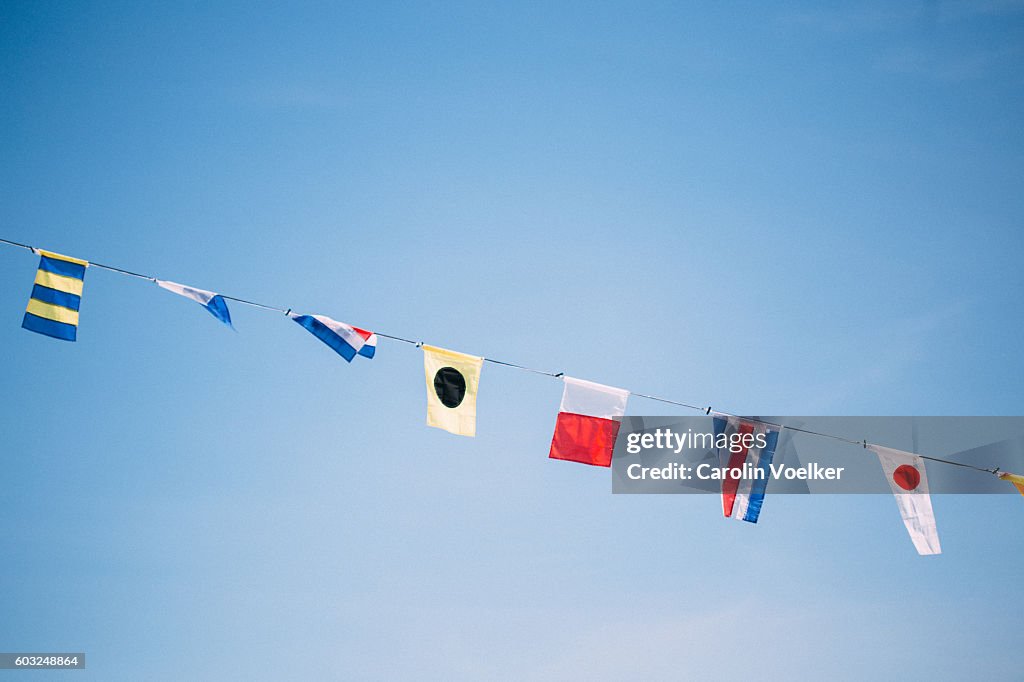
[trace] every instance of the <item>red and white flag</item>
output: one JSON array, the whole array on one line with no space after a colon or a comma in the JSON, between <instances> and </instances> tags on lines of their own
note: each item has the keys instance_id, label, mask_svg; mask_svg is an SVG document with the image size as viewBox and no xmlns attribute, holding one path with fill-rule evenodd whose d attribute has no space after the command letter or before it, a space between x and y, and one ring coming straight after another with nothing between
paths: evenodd
<instances>
[{"instance_id":1,"label":"red and white flag","mask_svg":"<svg viewBox=\"0 0 1024 682\"><path fill-rule=\"evenodd\" d=\"M549 455L550 458L606 467L610 467L615 443L620 426L620 419L624 414L630 391L564 376L564 391Z\"/></svg>"},{"instance_id":2,"label":"red and white flag","mask_svg":"<svg viewBox=\"0 0 1024 682\"><path fill-rule=\"evenodd\" d=\"M929 493L927 477L923 459L915 454L875 445L868 444L867 448L875 452L879 459L895 497L907 530L919 554L924 555L941 554L941 548Z\"/></svg>"}]
</instances>

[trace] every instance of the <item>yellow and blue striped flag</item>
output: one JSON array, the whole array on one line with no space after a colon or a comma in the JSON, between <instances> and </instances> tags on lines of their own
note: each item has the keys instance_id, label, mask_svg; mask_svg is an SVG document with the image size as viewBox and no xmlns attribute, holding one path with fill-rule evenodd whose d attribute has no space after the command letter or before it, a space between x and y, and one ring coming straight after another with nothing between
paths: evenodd
<instances>
[{"instance_id":1,"label":"yellow and blue striped flag","mask_svg":"<svg viewBox=\"0 0 1024 682\"><path fill-rule=\"evenodd\" d=\"M75 342L85 273L89 263L83 260L37 249L32 250L41 257L34 285L22 325L24 329L67 341Z\"/></svg>"}]
</instances>

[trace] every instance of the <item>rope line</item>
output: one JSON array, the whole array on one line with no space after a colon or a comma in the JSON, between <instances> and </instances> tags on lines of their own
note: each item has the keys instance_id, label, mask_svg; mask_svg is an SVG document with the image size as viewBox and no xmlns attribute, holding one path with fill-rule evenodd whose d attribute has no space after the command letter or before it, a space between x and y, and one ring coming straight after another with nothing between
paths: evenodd
<instances>
[{"instance_id":1,"label":"rope line","mask_svg":"<svg viewBox=\"0 0 1024 682\"><path fill-rule=\"evenodd\" d=\"M781 425L750 417L740 417L748 421L820 437L827 438L866 448L870 445L866 440L853 440L843 437L792 426ZM523 365L485 357L483 361L553 378L564 378L564 372L557 373L531 368ZM708 406L699 406L636 392L630 392L635 396L649 400L695 410L710 415L713 410ZM999 468L985 468L945 459L913 453L918 457L929 461L966 468L999 476ZM285 309L220 293L222 298L253 307L285 314L291 313L292 308ZM155 282L156 278L124 269L89 261L91 266L128 276ZM424 342L379 332L373 332L381 337L421 347ZM29 250L35 253L36 249L32 246L1 238L0 243ZM724 416L739 417L725 412L713 411Z\"/></svg>"}]
</instances>

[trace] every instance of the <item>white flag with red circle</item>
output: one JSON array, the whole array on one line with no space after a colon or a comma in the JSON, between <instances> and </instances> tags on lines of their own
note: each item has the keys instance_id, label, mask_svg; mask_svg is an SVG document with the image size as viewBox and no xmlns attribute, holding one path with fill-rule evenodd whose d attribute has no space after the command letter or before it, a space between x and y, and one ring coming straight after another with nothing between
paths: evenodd
<instances>
[{"instance_id":1,"label":"white flag with red circle","mask_svg":"<svg viewBox=\"0 0 1024 682\"><path fill-rule=\"evenodd\" d=\"M941 554L941 549L935 519L932 507L924 461L920 456L907 452L875 445L869 443L866 447L876 453L895 497L907 530L919 554L924 555Z\"/></svg>"}]
</instances>

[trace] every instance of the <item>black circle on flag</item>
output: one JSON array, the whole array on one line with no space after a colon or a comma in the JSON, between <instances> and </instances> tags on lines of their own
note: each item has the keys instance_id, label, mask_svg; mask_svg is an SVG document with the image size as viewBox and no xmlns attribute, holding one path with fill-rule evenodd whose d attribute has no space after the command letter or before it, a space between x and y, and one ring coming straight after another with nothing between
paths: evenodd
<instances>
[{"instance_id":1,"label":"black circle on flag","mask_svg":"<svg viewBox=\"0 0 1024 682\"><path fill-rule=\"evenodd\" d=\"M893 480L899 487L905 490L913 490L917 488L920 483L921 476L918 470L912 466L904 464L897 467L893 474Z\"/></svg>"},{"instance_id":2,"label":"black circle on flag","mask_svg":"<svg viewBox=\"0 0 1024 682\"><path fill-rule=\"evenodd\" d=\"M433 383L436 395L444 406L450 408L456 408L462 403L466 392L466 382L464 377L457 369L450 367L443 367L436 372Z\"/></svg>"}]
</instances>

